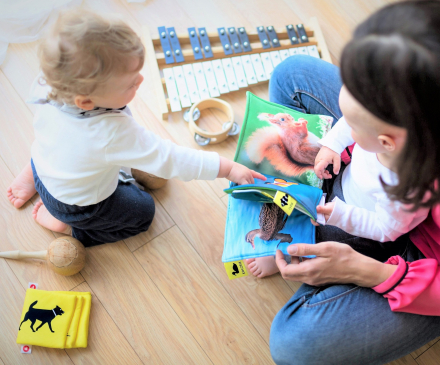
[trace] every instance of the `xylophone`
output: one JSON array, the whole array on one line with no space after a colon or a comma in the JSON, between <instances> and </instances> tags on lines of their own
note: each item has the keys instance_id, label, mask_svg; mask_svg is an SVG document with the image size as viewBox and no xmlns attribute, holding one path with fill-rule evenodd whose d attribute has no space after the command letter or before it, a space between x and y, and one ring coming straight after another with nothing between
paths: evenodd
<instances>
[{"instance_id":1,"label":"xylophone","mask_svg":"<svg viewBox=\"0 0 440 365\"><path fill-rule=\"evenodd\" d=\"M176 112L188 107L202 99L217 97L226 93L249 87L255 84L268 81L275 67L286 58L299 54L306 54L320 58L331 63L331 58L316 17L310 19L310 27L306 27L301 24L291 24L282 29L276 29L272 26L258 26L255 31L248 31L243 27L218 28L216 32L207 32L206 28L189 28L186 34L178 34L173 27L159 27L157 36L152 37L145 26L143 34L146 51L145 63L151 72L153 85L157 95L162 118L167 119L169 111Z\"/></svg>"}]
</instances>

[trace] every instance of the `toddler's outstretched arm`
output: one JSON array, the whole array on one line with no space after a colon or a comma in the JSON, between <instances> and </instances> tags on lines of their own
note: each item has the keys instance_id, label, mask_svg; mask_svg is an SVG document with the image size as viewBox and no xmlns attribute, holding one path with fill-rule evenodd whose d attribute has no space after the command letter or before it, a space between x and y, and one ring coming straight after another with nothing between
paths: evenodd
<instances>
[{"instance_id":1,"label":"toddler's outstretched arm","mask_svg":"<svg viewBox=\"0 0 440 365\"><path fill-rule=\"evenodd\" d=\"M218 178L225 178L240 185L243 184L254 184L254 177L262 180L266 180L265 176L242 165L235 162L229 160L224 157L220 156L220 167L219 171Z\"/></svg>"}]
</instances>

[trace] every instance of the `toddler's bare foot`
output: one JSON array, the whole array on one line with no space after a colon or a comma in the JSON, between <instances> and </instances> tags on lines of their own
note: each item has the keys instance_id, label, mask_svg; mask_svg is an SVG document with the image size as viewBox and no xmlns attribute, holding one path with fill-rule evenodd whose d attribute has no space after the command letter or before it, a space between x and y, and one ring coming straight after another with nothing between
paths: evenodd
<instances>
[{"instance_id":1,"label":"toddler's bare foot","mask_svg":"<svg viewBox=\"0 0 440 365\"><path fill-rule=\"evenodd\" d=\"M71 234L71 228L67 224L62 222L58 220L52 216L44 205L41 199L35 206L32 213L34 220L42 226L49 229L53 231L67 234Z\"/></svg>"},{"instance_id":2,"label":"toddler's bare foot","mask_svg":"<svg viewBox=\"0 0 440 365\"><path fill-rule=\"evenodd\" d=\"M8 198L15 207L19 208L29 200L36 192L33 176L31 165L29 162L28 164L20 173L15 179L7 191Z\"/></svg>"},{"instance_id":3,"label":"toddler's bare foot","mask_svg":"<svg viewBox=\"0 0 440 365\"><path fill-rule=\"evenodd\" d=\"M275 274L279 272L279 270L276 264L274 256L267 256L263 257L248 259L245 260L249 270L255 277L261 278Z\"/></svg>"}]
</instances>

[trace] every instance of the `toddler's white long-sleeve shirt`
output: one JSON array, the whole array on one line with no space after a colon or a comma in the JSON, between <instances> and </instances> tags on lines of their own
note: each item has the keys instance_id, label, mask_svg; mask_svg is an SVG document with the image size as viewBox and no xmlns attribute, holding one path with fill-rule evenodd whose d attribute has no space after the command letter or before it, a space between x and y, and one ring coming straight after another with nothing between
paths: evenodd
<instances>
[{"instance_id":1,"label":"toddler's white long-sleeve shirt","mask_svg":"<svg viewBox=\"0 0 440 365\"><path fill-rule=\"evenodd\" d=\"M343 172L342 181L342 187L345 203L336 196L334 209L327 223L337 227L355 236L367 238L382 242L391 241L408 232L425 220L430 208L422 208L414 212L409 212L410 206L389 199L383 188L379 179L380 175L387 185L395 185L399 182L397 175L379 162L375 153L366 152L357 143L352 152L352 161ZM328 134L319 143L340 154L346 147L351 145L355 142L351 135L351 129L343 116Z\"/></svg>"},{"instance_id":2,"label":"toddler's white long-sleeve shirt","mask_svg":"<svg viewBox=\"0 0 440 365\"><path fill-rule=\"evenodd\" d=\"M30 102L40 104L34 117L35 140L32 146L31 154L38 175L48 192L58 200L66 204L84 206L95 204L109 197L117 189L119 169L123 166L138 169L166 179L176 178L186 181L194 179L212 180L219 174L220 160L218 153L201 151L179 146L169 140L164 140L142 127L135 121L127 107L123 110L97 110L85 112L73 106L59 104L47 101L48 86L40 85L37 78L32 85Z\"/></svg>"}]
</instances>

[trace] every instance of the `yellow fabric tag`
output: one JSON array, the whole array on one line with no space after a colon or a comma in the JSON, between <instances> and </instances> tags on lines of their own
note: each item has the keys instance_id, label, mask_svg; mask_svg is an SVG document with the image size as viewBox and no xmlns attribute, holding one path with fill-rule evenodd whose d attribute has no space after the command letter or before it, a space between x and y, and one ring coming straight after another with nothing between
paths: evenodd
<instances>
[{"instance_id":1,"label":"yellow fabric tag","mask_svg":"<svg viewBox=\"0 0 440 365\"><path fill-rule=\"evenodd\" d=\"M248 276L249 274L243 260L238 260L240 261L226 262L224 264L225 268L228 276L230 280L241 277Z\"/></svg>"},{"instance_id":2,"label":"yellow fabric tag","mask_svg":"<svg viewBox=\"0 0 440 365\"><path fill-rule=\"evenodd\" d=\"M27 289L16 343L55 348L66 348L87 347L89 317L91 304L91 294L87 292L82 293L80 292L46 291L34 289Z\"/></svg>"},{"instance_id":3,"label":"yellow fabric tag","mask_svg":"<svg viewBox=\"0 0 440 365\"><path fill-rule=\"evenodd\" d=\"M296 204L297 203L295 199L286 193L279 191L278 190L274 198L274 203L280 207L286 214L290 216L290 215L294 209Z\"/></svg>"}]
</instances>

